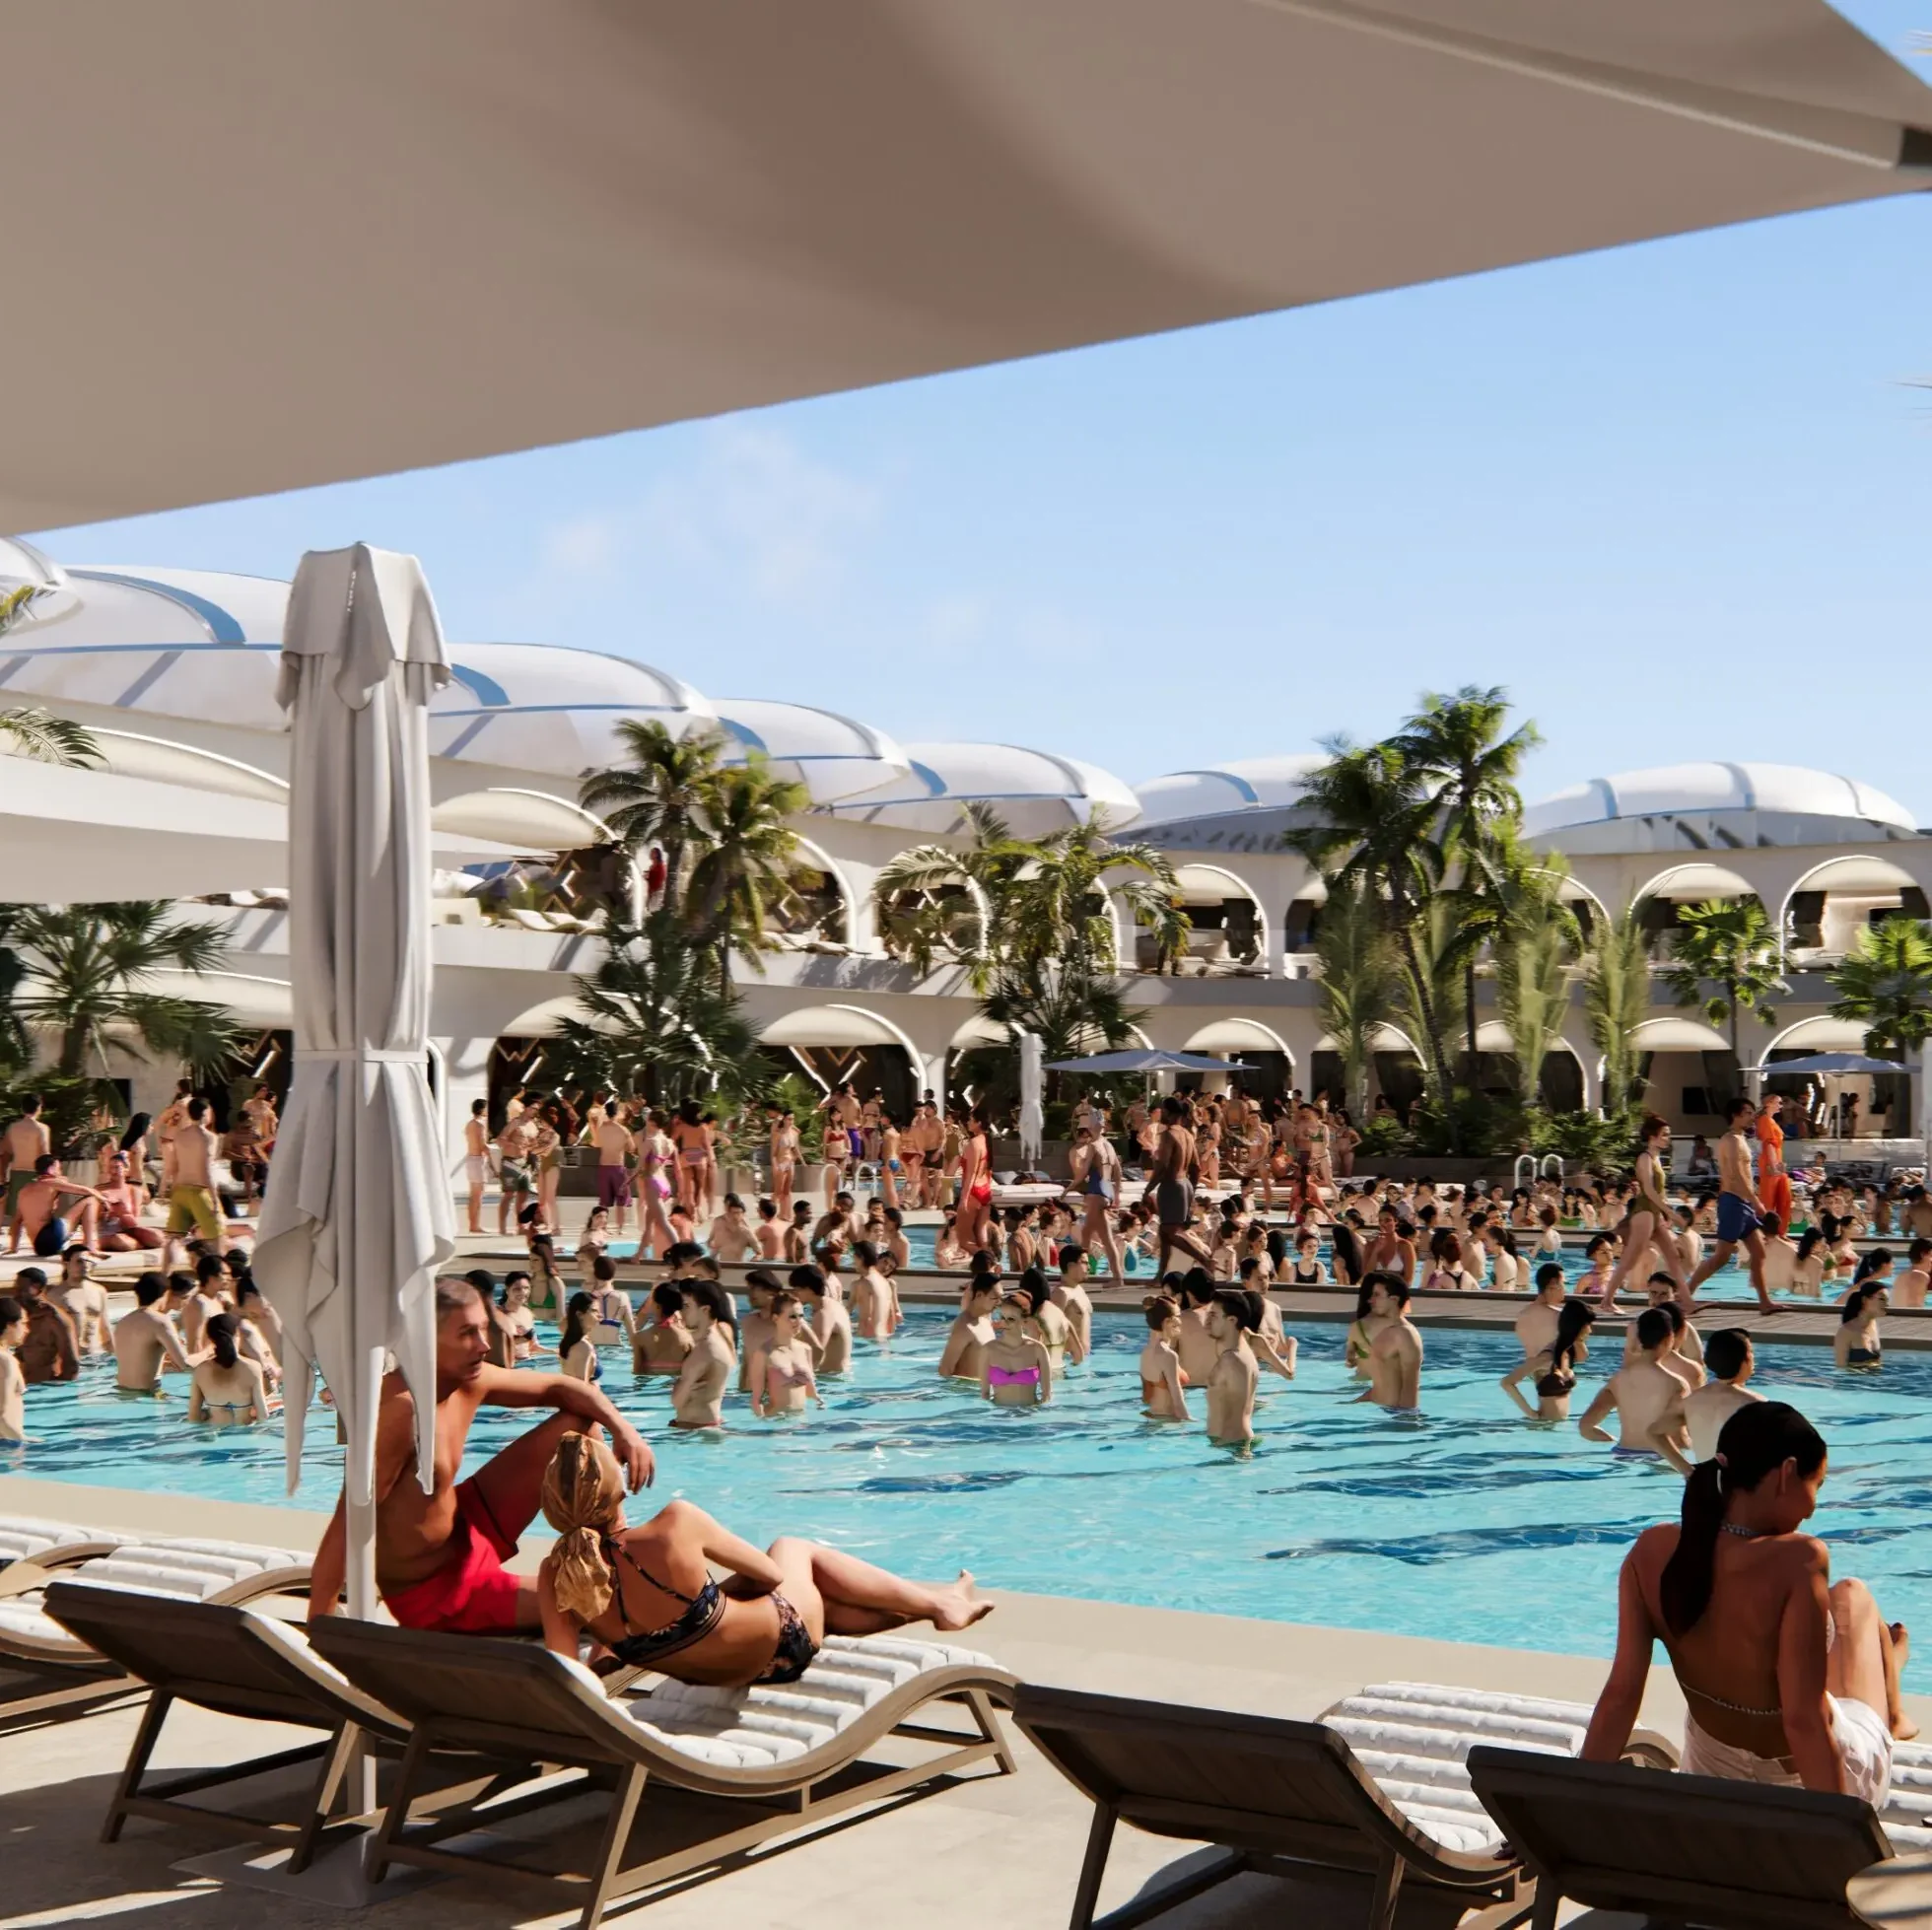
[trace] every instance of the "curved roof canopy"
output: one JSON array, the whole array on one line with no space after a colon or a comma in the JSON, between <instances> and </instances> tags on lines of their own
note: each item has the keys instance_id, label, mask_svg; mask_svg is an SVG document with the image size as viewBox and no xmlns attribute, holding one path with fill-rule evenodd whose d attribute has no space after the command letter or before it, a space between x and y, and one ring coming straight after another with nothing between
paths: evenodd
<instances>
[{"instance_id":1,"label":"curved roof canopy","mask_svg":"<svg viewBox=\"0 0 1932 1930\"><path fill-rule=\"evenodd\" d=\"M1870 821L1908 831L1916 828L1911 813L1881 791L1860 781L1806 767L1761 763L1707 762L1647 769L1591 780L1531 803L1524 812L1525 834L1538 835L1580 825L1661 815L1754 810Z\"/></svg>"},{"instance_id":2,"label":"curved roof canopy","mask_svg":"<svg viewBox=\"0 0 1932 1930\"><path fill-rule=\"evenodd\" d=\"M1671 1015L1645 1020L1631 1030L1630 1039L1632 1045L1645 1052L1712 1051L1730 1052L1730 1043L1727 1037L1712 1027L1686 1016Z\"/></svg>"},{"instance_id":3,"label":"curved roof canopy","mask_svg":"<svg viewBox=\"0 0 1932 1930\"><path fill-rule=\"evenodd\" d=\"M1862 1054L1866 1052L1866 1028L1861 1022L1821 1014L1798 1022L1776 1036L1765 1050L1766 1061L1774 1053L1789 1053L1805 1056L1828 1052L1846 1052Z\"/></svg>"},{"instance_id":4,"label":"curved roof canopy","mask_svg":"<svg viewBox=\"0 0 1932 1930\"><path fill-rule=\"evenodd\" d=\"M1243 811L1290 807L1301 800L1307 777L1330 760L1321 753L1298 753L1270 758L1239 761L1163 775L1135 788L1147 823L1161 824Z\"/></svg>"},{"instance_id":5,"label":"curved roof canopy","mask_svg":"<svg viewBox=\"0 0 1932 1930\"><path fill-rule=\"evenodd\" d=\"M745 699L720 699L712 705L737 758L748 750L763 752L774 774L805 786L815 804L830 804L906 781L912 773L911 759L888 734L840 714L804 705Z\"/></svg>"},{"instance_id":6,"label":"curved roof canopy","mask_svg":"<svg viewBox=\"0 0 1932 1930\"><path fill-rule=\"evenodd\" d=\"M904 1039L894 1026L863 1008L842 1004L799 1007L780 1017L761 1029L760 1042L772 1047L819 1047L841 1049L873 1046L904 1046Z\"/></svg>"},{"instance_id":7,"label":"curved roof canopy","mask_svg":"<svg viewBox=\"0 0 1932 1930\"><path fill-rule=\"evenodd\" d=\"M1224 1017L1203 1026L1190 1036L1182 1051L1214 1055L1271 1052L1284 1054L1292 1061L1293 1055L1283 1039L1270 1027L1258 1021L1237 1017Z\"/></svg>"},{"instance_id":8,"label":"curved roof canopy","mask_svg":"<svg viewBox=\"0 0 1932 1930\"><path fill-rule=\"evenodd\" d=\"M34 297L8 315L15 384L0 461L0 526L44 528L477 457L1227 318L1912 188L1913 128L1932 125L1928 91L1821 0L1409 0L1401 7L1345 0L712 0L711 5L333 0L325 8L182 0L109 9L49 3L7 10L13 72L86 80L15 89L0 126L0 172L33 185Z\"/></svg>"},{"instance_id":9,"label":"curved roof canopy","mask_svg":"<svg viewBox=\"0 0 1932 1930\"><path fill-rule=\"evenodd\" d=\"M907 743L904 749L911 766L910 777L832 806L838 814L917 831L944 833L959 827L962 805L975 800L989 804L1017 836L1035 837L1097 819L1117 830L1139 816L1139 801L1124 782L1096 766L1039 750L989 742Z\"/></svg>"}]
</instances>

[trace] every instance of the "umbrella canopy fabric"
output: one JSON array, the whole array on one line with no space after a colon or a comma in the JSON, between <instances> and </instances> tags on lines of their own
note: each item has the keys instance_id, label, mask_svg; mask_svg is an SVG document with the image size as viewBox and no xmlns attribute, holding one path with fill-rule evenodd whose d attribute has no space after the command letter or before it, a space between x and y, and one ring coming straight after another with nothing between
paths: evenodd
<instances>
[{"instance_id":1,"label":"umbrella canopy fabric","mask_svg":"<svg viewBox=\"0 0 1932 1930\"><path fill-rule=\"evenodd\" d=\"M0 168L29 183L34 297L9 310L9 356L37 379L13 385L0 460L0 527L46 528L564 442L1359 294L1921 186L1932 95L1824 0L549 0L541 6L424 0L263 6L259 0L46 0L7 8L9 67L61 82L13 89L0 127Z\"/></svg>"},{"instance_id":2,"label":"umbrella canopy fabric","mask_svg":"<svg viewBox=\"0 0 1932 1930\"><path fill-rule=\"evenodd\" d=\"M1122 1050L1049 1064L1049 1069L1095 1073L1156 1073L1164 1071L1213 1071L1233 1074L1257 1069L1206 1055L1141 1048Z\"/></svg>"},{"instance_id":3,"label":"umbrella canopy fabric","mask_svg":"<svg viewBox=\"0 0 1932 1930\"><path fill-rule=\"evenodd\" d=\"M1889 1061L1849 1052L1829 1052L1787 1061L1765 1063L1754 1069L1764 1074L1793 1075L1912 1074L1920 1068L1902 1062Z\"/></svg>"},{"instance_id":4,"label":"umbrella canopy fabric","mask_svg":"<svg viewBox=\"0 0 1932 1930\"><path fill-rule=\"evenodd\" d=\"M429 698L449 676L438 616L417 559L357 547L305 556L290 595L279 697L291 716L291 955L296 1062L262 1213L253 1271L283 1324L289 1384L284 1409L290 1491L296 1486L312 1373L319 1368L347 1435L350 1613L372 1614L374 1447L384 1353L392 1354L416 1400L418 1472L426 1492L433 1482L436 1381L435 1271L454 1252L453 1213L425 1064L432 975L429 913L432 870L426 715Z\"/></svg>"},{"instance_id":5,"label":"umbrella canopy fabric","mask_svg":"<svg viewBox=\"0 0 1932 1930\"><path fill-rule=\"evenodd\" d=\"M1044 1140L1045 1123L1042 1068L1043 1047L1039 1035L1023 1030L1019 1035L1019 1137L1023 1157L1036 1158Z\"/></svg>"}]
</instances>

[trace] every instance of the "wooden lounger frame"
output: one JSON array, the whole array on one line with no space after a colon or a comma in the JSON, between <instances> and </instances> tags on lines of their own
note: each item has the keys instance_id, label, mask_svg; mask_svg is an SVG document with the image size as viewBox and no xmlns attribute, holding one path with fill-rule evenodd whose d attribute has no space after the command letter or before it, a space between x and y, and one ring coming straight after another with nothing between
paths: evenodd
<instances>
[{"instance_id":1,"label":"wooden lounger frame","mask_svg":"<svg viewBox=\"0 0 1932 1930\"><path fill-rule=\"evenodd\" d=\"M1448 1915L1489 1903L1466 1930L1502 1930L1529 1917L1533 1894L1516 1860L1448 1850L1421 1832L1385 1796L1340 1736L1321 1724L1028 1686L1019 1689L1014 1720L1026 1735L1096 1806L1072 1909L1070 1930L1129 1930L1249 1870L1303 1880L1367 1879L1367 1930L1391 1930L1402 1896L1420 1891L1443 1901ZM1122 1821L1157 1835L1220 1846L1227 1852L1095 1919L1095 1911L1115 1829Z\"/></svg>"},{"instance_id":2,"label":"wooden lounger frame","mask_svg":"<svg viewBox=\"0 0 1932 1930\"><path fill-rule=\"evenodd\" d=\"M307 1870L330 1823L373 1825L378 1813L331 1815L349 1788L349 1772L359 1745L376 1757L399 1760L407 1745L408 1725L373 1699L342 1686L297 1647L276 1643L273 1628L242 1606L151 1595L70 1579L48 1588L47 1612L152 1694L103 1823L100 1841L113 1844L129 1817L191 1824L243 1839L288 1838L293 1845L288 1874ZM224 1765L147 1778L148 1766L169 1715L177 1701L229 1715L322 1730L325 1740ZM292 1821L182 1800L307 1763L316 1768L305 1801ZM425 1793L420 1806L468 1799L494 1785L466 1759L463 1784Z\"/></svg>"},{"instance_id":3,"label":"wooden lounger frame","mask_svg":"<svg viewBox=\"0 0 1932 1930\"><path fill-rule=\"evenodd\" d=\"M1664 1923L1690 1922L1716 1930L1878 1930L1878 1926L1932 1921L1932 1882L1923 1863L1900 1872L1897 1887L1886 1870L1894 1851L1872 1807L1853 1797L1681 1774L1664 1776L1622 1764L1582 1762L1484 1745L1470 1752L1469 1768L1478 1795L1537 1874L1538 1897L1532 1930L1552 1930L1564 1898ZM1873 1887L1909 1888L1910 1896L1873 1896ZM1876 1912L1861 1909L1859 1892Z\"/></svg>"},{"instance_id":4,"label":"wooden lounger frame","mask_svg":"<svg viewBox=\"0 0 1932 1930\"><path fill-rule=\"evenodd\" d=\"M771 1838L810 1830L836 1817L949 1786L967 1769L990 1761L1000 1775L1016 1767L994 1711L1011 1704L1016 1680L990 1666L958 1666L927 1671L882 1696L826 1745L759 1769L709 1764L651 1738L602 1692L541 1647L512 1640L408 1630L336 1618L315 1626L314 1644L349 1680L412 1723L397 1783L370 1854L369 1878L380 1882L391 1862L471 1875L500 1875L557 1890L584 1903L579 1930L594 1930L612 1901L738 1857ZM449 1839L581 1795L591 1787L608 1789L610 1802L595 1861L588 1869L555 1872L515 1860L442 1848ZM423 1823L411 1820L410 1805L426 1760L436 1752L472 1752L530 1778L557 1765L586 1772L518 1796L485 1796ZM696 1805L708 1827L700 1839L627 1866L623 1859L652 1782L666 1787L669 1807ZM940 1754L910 1766L866 1764L865 1753L889 1736L939 1748ZM963 1705L970 1729L932 1725L921 1718L932 1702Z\"/></svg>"}]
</instances>

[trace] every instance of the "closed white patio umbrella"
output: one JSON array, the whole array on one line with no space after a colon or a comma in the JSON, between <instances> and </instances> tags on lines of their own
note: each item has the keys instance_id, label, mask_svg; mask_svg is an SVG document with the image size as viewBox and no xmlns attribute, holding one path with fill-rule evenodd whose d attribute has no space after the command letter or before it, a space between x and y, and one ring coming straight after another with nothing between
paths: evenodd
<instances>
[{"instance_id":1,"label":"closed white patio umbrella","mask_svg":"<svg viewBox=\"0 0 1932 1930\"><path fill-rule=\"evenodd\" d=\"M426 706L449 676L438 616L417 559L359 546L305 556L290 594L278 696L291 715L290 880L295 1067L265 1199L253 1270L284 1326L288 1382L284 1413L290 1490L298 1480L307 1405L318 1369L345 1427L349 1613L374 1614L374 1445L384 1355L392 1353L416 1399L418 1467L427 1492L435 1454L435 1270L454 1252L453 1217L425 1065L431 983L429 909L432 865Z\"/></svg>"},{"instance_id":2,"label":"closed white patio umbrella","mask_svg":"<svg viewBox=\"0 0 1932 1930\"><path fill-rule=\"evenodd\" d=\"M1029 1165L1037 1164L1041 1153L1045 1127L1043 1099L1043 1048L1039 1035L1021 1030L1018 1034L1019 1056L1019 1133L1022 1159Z\"/></svg>"}]
</instances>

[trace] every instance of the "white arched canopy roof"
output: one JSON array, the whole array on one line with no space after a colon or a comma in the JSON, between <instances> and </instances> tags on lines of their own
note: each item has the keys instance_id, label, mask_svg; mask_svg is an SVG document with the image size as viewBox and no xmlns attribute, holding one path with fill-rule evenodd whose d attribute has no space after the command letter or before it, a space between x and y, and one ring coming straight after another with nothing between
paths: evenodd
<instances>
[{"instance_id":1,"label":"white arched canopy roof","mask_svg":"<svg viewBox=\"0 0 1932 1930\"><path fill-rule=\"evenodd\" d=\"M1638 899L1649 897L1684 903L1690 903L1755 895L1756 887L1733 869L1711 862L1698 862L1674 866L1660 873L1643 886L1636 895Z\"/></svg>"},{"instance_id":2,"label":"white arched canopy roof","mask_svg":"<svg viewBox=\"0 0 1932 1930\"><path fill-rule=\"evenodd\" d=\"M1880 857L1868 855L1852 855L1826 861L1805 873L1794 885L1787 899L1802 891L1871 895L1895 894L1917 883L1912 875L1895 862Z\"/></svg>"},{"instance_id":3,"label":"white arched canopy roof","mask_svg":"<svg viewBox=\"0 0 1932 1930\"><path fill-rule=\"evenodd\" d=\"M1260 907L1263 902L1254 888L1234 872L1212 863L1191 862L1176 866L1176 884L1183 903L1220 902L1230 897L1246 897Z\"/></svg>"},{"instance_id":4,"label":"white arched canopy roof","mask_svg":"<svg viewBox=\"0 0 1932 1930\"><path fill-rule=\"evenodd\" d=\"M890 736L841 714L803 705L744 699L720 699L713 704L728 742L727 761L740 761L746 751L762 752L774 774L805 786L816 805L833 803L910 780L912 760Z\"/></svg>"},{"instance_id":5,"label":"white arched canopy roof","mask_svg":"<svg viewBox=\"0 0 1932 1930\"><path fill-rule=\"evenodd\" d=\"M289 788L285 779L250 764L204 749L140 732L95 726L91 731L102 769L140 779L149 779L222 796L241 797L286 805Z\"/></svg>"},{"instance_id":6,"label":"white arched canopy roof","mask_svg":"<svg viewBox=\"0 0 1932 1930\"><path fill-rule=\"evenodd\" d=\"M865 1008L844 1004L800 1007L774 1020L760 1031L760 1043L774 1047L818 1047L838 1049L890 1045L902 1047L919 1063L919 1056L908 1037L894 1023Z\"/></svg>"},{"instance_id":7,"label":"white arched canopy roof","mask_svg":"<svg viewBox=\"0 0 1932 1930\"><path fill-rule=\"evenodd\" d=\"M1331 761L1320 753L1296 753L1276 757L1232 762L1166 774L1136 787L1137 797L1147 823L1172 824L1195 818L1291 806L1301 800L1309 775Z\"/></svg>"},{"instance_id":8,"label":"white arched canopy roof","mask_svg":"<svg viewBox=\"0 0 1932 1930\"><path fill-rule=\"evenodd\" d=\"M1035 837L1099 818L1116 830L1139 816L1140 805L1135 794L1117 776L1082 761L1023 747L989 743L906 743L911 775L871 793L830 806L838 814L937 835L958 828L963 804L977 800L991 805L1017 836Z\"/></svg>"},{"instance_id":9,"label":"white arched canopy roof","mask_svg":"<svg viewBox=\"0 0 1932 1930\"><path fill-rule=\"evenodd\" d=\"M1907 831L1916 828L1912 814L1886 793L1861 781L1806 767L1761 763L1701 762L1640 770L1587 781L1531 803L1524 812L1523 831L1533 836L1579 825L1649 816L1734 810L1757 810L1872 821Z\"/></svg>"},{"instance_id":10,"label":"white arched canopy roof","mask_svg":"<svg viewBox=\"0 0 1932 1930\"><path fill-rule=\"evenodd\" d=\"M1634 1028L1630 1035L1630 1043L1638 1050L1648 1052L1711 1051L1729 1052L1729 1039L1710 1026L1687 1016L1672 1015L1646 1020Z\"/></svg>"},{"instance_id":11,"label":"white arched canopy roof","mask_svg":"<svg viewBox=\"0 0 1932 1930\"><path fill-rule=\"evenodd\" d=\"M565 796L519 788L501 787L457 793L435 804L431 819L436 830L553 852L567 851L609 841L609 829L598 816Z\"/></svg>"},{"instance_id":12,"label":"white arched canopy roof","mask_svg":"<svg viewBox=\"0 0 1932 1930\"><path fill-rule=\"evenodd\" d=\"M1479 1023L1477 1034L1477 1051L1484 1053L1509 1055L1515 1052L1514 1040L1507 1025L1499 1020L1486 1020ZM1550 1042L1550 1052L1568 1052L1573 1057L1577 1056L1569 1042L1559 1036Z\"/></svg>"},{"instance_id":13,"label":"white arched canopy roof","mask_svg":"<svg viewBox=\"0 0 1932 1930\"><path fill-rule=\"evenodd\" d=\"M1858 1021L1820 1015L1799 1021L1773 1037L1763 1051L1762 1057L1767 1059L1771 1053L1792 1051L1807 1054L1837 1052L1865 1054L1866 1027Z\"/></svg>"},{"instance_id":14,"label":"white arched canopy roof","mask_svg":"<svg viewBox=\"0 0 1932 1930\"><path fill-rule=\"evenodd\" d=\"M1223 1017L1199 1028L1183 1045L1182 1051L1218 1055L1265 1052L1281 1053L1293 1064L1294 1055L1283 1039L1270 1027L1258 1021L1240 1017Z\"/></svg>"},{"instance_id":15,"label":"white arched canopy roof","mask_svg":"<svg viewBox=\"0 0 1932 1930\"><path fill-rule=\"evenodd\" d=\"M1001 1022L993 1020L980 1013L975 1013L956 1029L948 1045L948 1051L960 1051L988 1047L999 1047L1008 1043L1010 1035L1008 1027Z\"/></svg>"},{"instance_id":16,"label":"white arched canopy roof","mask_svg":"<svg viewBox=\"0 0 1932 1930\"><path fill-rule=\"evenodd\" d=\"M1396 1026L1385 1024L1372 1029L1369 1040L1370 1051L1378 1053L1409 1053L1420 1058L1419 1050L1412 1039ZM1317 1040L1314 1050L1318 1052L1339 1052L1341 1048L1336 1038L1331 1033L1325 1033Z\"/></svg>"}]
</instances>

